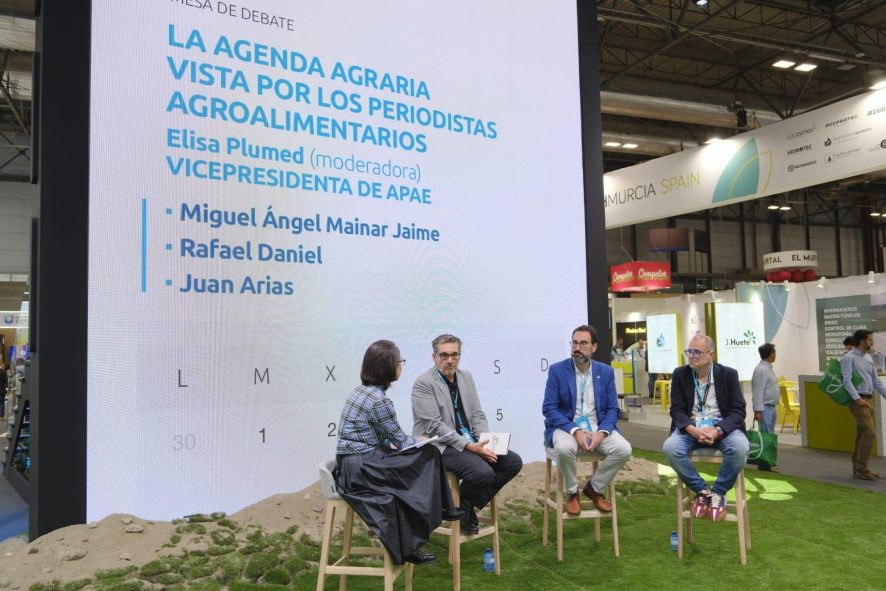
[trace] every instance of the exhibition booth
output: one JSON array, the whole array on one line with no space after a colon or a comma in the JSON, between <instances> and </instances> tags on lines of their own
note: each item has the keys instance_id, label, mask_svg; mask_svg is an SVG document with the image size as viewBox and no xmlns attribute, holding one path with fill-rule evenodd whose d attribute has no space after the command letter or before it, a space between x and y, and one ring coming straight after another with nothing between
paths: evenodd
<instances>
[{"instance_id":1,"label":"exhibition booth","mask_svg":"<svg viewBox=\"0 0 886 591\"><path fill-rule=\"evenodd\" d=\"M817 387L829 359L839 358L844 354L843 339L859 329L874 330L874 349L872 355L879 374L886 375L886 333L876 329L886 313L886 278L882 273L798 283L786 282L763 282L739 283L734 290L668 296L617 298L610 300L614 334L634 334L625 339L626 348L641 337L647 341L646 357L649 373L668 374L684 362L680 352L692 336L698 333L708 334L716 340L718 362L737 369L750 408L750 381L753 369L761 359L756 348L766 342L774 343L777 353L774 369L777 375L797 384L796 399L789 401L799 404L799 430L803 447L851 452L855 434L855 422L848 410L841 409ZM876 455L883 455L886 419L880 398L875 395ZM645 385L638 381L633 391L646 396Z\"/></svg>"}]
</instances>

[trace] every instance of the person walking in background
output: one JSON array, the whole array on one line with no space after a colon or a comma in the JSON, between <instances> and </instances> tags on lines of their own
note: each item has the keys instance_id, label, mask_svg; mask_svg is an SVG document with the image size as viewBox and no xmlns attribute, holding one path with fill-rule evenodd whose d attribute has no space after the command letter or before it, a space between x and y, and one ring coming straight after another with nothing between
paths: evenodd
<instances>
[{"instance_id":1,"label":"person walking in background","mask_svg":"<svg viewBox=\"0 0 886 591\"><path fill-rule=\"evenodd\" d=\"M758 422L761 432L774 433L776 421L776 406L779 400L780 394L779 386L777 377L772 366L776 358L775 346L769 342L757 347L761 360L754 370L751 383L754 420ZM766 467L760 466L759 470L779 472L776 466Z\"/></svg>"},{"instance_id":2,"label":"person walking in background","mask_svg":"<svg viewBox=\"0 0 886 591\"><path fill-rule=\"evenodd\" d=\"M849 409L856 421L857 431L852 455L853 477L865 480L876 480L880 475L869 471L868 464L875 435L875 428L873 414L873 391L875 390L886 399L886 389L880 381L870 355L868 353L873 347L873 331L859 329L853 335L854 348L841 358L842 383L852 399ZM862 377L857 388L852 382L853 371Z\"/></svg>"}]
</instances>

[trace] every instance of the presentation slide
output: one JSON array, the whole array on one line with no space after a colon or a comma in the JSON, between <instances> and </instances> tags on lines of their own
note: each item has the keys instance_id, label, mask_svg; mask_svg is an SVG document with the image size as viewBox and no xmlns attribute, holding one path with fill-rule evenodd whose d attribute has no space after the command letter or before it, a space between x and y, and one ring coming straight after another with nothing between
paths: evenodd
<instances>
[{"instance_id":1,"label":"presentation slide","mask_svg":"<svg viewBox=\"0 0 886 591\"><path fill-rule=\"evenodd\" d=\"M285 0L92 0L88 375L87 518L93 520L118 511L161 520L200 511L234 511L274 494L298 491L318 480L318 463L333 458L342 402L357 384L364 350L376 339L394 340L406 361L402 377L388 390L404 429L412 430L411 389L416 377L432 366L430 341L441 332L454 333L465 341L460 368L474 373L491 431L512 433L511 447L529 461L543 458L541 405L548 361L568 358L571 329L587 320L583 178L575 1Z\"/></svg>"}]
</instances>

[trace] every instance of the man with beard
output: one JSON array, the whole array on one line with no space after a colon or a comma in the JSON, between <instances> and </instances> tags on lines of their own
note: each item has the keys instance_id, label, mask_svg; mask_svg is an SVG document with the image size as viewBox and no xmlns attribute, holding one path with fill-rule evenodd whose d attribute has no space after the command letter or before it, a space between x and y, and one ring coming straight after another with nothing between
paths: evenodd
<instances>
[{"instance_id":1,"label":"man with beard","mask_svg":"<svg viewBox=\"0 0 886 591\"><path fill-rule=\"evenodd\" d=\"M441 436L434 444L441 450L444 468L460 478L461 506L465 514L461 521L461 532L471 535L479 533L479 521L475 512L483 508L499 490L519 473L523 465L520 456L510 449L502 456L485 447L489 440L479 441L480 433L489 432L487 419L482 409L474 380L470 373L459 369L462 341L452 334L442 334L432 341L434 367L417 378L412 391L412 403L414 422L413 433L417 436Z\"/></svg>"},{"instance_id":2,"label":"man with beard","mask_svg":"<svg viewBox=\"0 0 886 591\"><path fill-rule=\"evenodd\" d=\"M590 359L598 347L597 334L593 327L583 325L573 330L571 344L572 358L550 365L542 409L545 420L545 445L554 449L568 496L565 510L571 515L581 514L581 504L579 498L576 459L576 453L597 451L605 456L594 475L583 487L583 493L593 501L595 507L602 512L611 512L612 506L603 494L620 468L626 463L632 452L631 444L618 432L616 426L620 413L613 371L610 366Z\"/></svg>"}]
</instances>

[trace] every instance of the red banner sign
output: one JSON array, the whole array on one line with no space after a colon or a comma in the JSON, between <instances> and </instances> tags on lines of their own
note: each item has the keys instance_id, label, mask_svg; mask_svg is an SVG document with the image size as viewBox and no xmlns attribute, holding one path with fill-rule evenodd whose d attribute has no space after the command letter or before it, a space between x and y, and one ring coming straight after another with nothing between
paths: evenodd
<instances>
[{"instance_id":1,"label":"red banner sign","mask_svg":"<svg viewBox=\"0 0 886 591\"><path fill-rule=\"evenodd\" d=\"M610 267L610 286L612 292L626 292L651 291L669 288L671 284L671 268L668 262L636 261Z\"/></svg>"}]
</instances>

